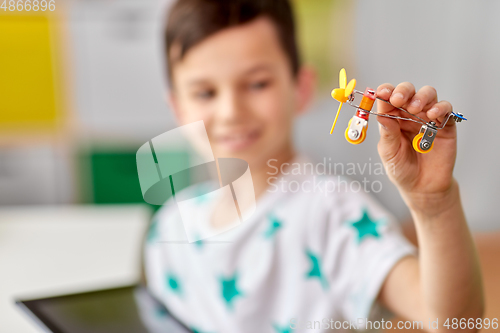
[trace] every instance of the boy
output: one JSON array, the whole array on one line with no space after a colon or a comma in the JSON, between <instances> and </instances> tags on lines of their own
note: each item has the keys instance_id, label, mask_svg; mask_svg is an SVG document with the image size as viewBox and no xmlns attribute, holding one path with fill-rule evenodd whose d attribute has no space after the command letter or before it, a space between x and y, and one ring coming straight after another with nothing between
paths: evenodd
<instances>
[{"instance_id":1,"label":"boy","mask_svg":"<svg viewBox=\"0 0 500 333\"><path fill-rule=\"evenodd\" d=\"M297 49L292 11L287 0L260 1L252 0L178 0L171 9L166 30L166 55L169 69L171 105L181 125L203 120L215 156L241 158L250 164L258 208L249 221L228 232L234 241L200 245L174 245L160 242L175 232L172 221L176 219L175 205L168 202L156 216L158 234L147 243L145 253L146 273L150 290L168 306L170 311L197 332L279 332L338 329L347 331L361 318L374 319L380 304L409 320L422 321L427 330L429 321L439 320L439 331L449 331L442 325L448 317L476 321L483 315L483 299L480 271L474 247L461 206L458 186L452 175L456 151L456 129L453 121L438 133L433 151L428 154L418 154L411 148L411 140L418 127L414 123L379 117L380 129L379 153L385 166L391 165L389 175L410 209L418 233L419 257L400 233L397 225L378 204L364 194L347 190L331 194L271 191L269 177L288 163L304 161L294 153L292 142L292 125L295 116L304 111L313 94L314 76L311 70L301 66ZM431 87L424 87L417 92L410 83L401 83L396 88L387 83L378 87L376 95L421 116L440 121L452 108L447 101L438 101L436 91ZM306 183L311 175L294 175L284 172L279 181ZM379 112L397 114L390 105L378 104ZM477 331L474 327L460 331ZM359 329L371 328L364 323Z\"/></svg>"}]
</instances>

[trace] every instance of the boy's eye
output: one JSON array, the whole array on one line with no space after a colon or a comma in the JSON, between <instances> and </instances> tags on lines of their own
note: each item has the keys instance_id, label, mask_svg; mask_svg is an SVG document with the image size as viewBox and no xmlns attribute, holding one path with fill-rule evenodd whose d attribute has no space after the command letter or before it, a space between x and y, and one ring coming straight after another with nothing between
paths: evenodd
<instances>
[{"instance_id":1,"label":"boy's eye","mask_svg":"<svg viewBox=\"0 0 500 333\"><path fill-rule=\"evenodd\" d=\"M197 99L203 100L207 100L213 98L215 95L215 90L208 89L206 90L201 90L194 93L194 97Z\"/></svg>"},{"instance_id":2,"label":"boy's eye","mask_svg":"<svg viewBox=\"0 0 500 333\"><path fill-rule=\"evenodd\" d=\"M262 81L257 81L250 84L250 89L255 90L261 90L269 86L270 82L269 80L260 80Z\"/></svg>"}]
</instances>

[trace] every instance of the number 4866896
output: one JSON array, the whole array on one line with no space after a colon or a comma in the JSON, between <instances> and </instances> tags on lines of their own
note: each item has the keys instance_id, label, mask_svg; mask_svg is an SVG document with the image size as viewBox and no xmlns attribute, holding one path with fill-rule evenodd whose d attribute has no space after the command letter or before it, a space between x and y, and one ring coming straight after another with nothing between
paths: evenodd
<instances>
[{"instance_id":1,"label":"number 4866896","mask_svg":"<svg viewBox=\"0 0 500 333\"><path fill-rule=\"evenodd\" d=\"M56 7L55 0L4 0L0 8L6 11L47 11L47 10L51 11L55 11Z\"/></svg>"},{"instance_id":2,"label":"number 4866896","mask_svg":"<svg viewBox=\"0 0 500 333\"><path fill-rule=\"evenodd\" d=\"M452 318L450 321L450 318L447 318L443 325L443 326L453 330L464 329L468 328L471 329L490 329L490 328L495 330L499 328L498 318L488 319L490 318L476 318L478 319L470 318L469 319L463 318Z\"/></svg>"}]
</instances>

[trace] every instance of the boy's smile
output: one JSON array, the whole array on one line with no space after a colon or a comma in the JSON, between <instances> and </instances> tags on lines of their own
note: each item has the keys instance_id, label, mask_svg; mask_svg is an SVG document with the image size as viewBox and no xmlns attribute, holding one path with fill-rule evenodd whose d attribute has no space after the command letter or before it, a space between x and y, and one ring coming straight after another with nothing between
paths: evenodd
<instances>
[{"instance_id":1,"label":"boy's smile","mask_svg":"<svg viewBox=\"0 0 500 333\"><path fill-rule=\"evenodd\" d=\"M260 138L261 134L261 130L257 128L258 129L251 130L239 131L223 133L219 135L216 134L212 140L223 149L223 150L236 153L249 147L256 142Z\"/></svg>"}]
</instances>

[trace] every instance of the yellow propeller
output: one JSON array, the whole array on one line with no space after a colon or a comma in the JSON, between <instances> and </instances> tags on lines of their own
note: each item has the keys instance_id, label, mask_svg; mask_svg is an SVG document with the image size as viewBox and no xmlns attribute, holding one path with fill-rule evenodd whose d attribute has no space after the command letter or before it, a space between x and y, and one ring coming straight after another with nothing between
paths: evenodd
<instances>
[{"instance_id":1,"label":"yellow propeller","mask_svg":"<svg viewBox=\"0 0 500 333\"><path fill-rule=\"evenodd\" d=\"M331 94L334 99L340 102L340 103L335 119L331 128L330 134L332 134L336 124L340 110L341 110L343 103L347 102L354 89L356 84L356 80L352 79L346 86L347 81L345 68L341 68L339 75L339 88L334 89Z\"/></svg>"}]
</instances>

